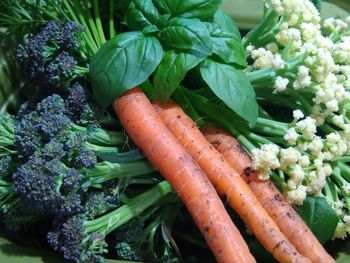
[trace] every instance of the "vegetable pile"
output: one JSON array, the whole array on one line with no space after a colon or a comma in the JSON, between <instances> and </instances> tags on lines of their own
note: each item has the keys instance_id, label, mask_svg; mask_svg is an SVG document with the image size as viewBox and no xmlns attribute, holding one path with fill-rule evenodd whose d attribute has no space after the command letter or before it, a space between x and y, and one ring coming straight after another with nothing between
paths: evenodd
<instances>
[{"instance_id":1,"label":"vegetable pile","mask_svg":"<svg viewBox=\"0 0 350 263\"><path fill-rule=\"evenodd\" d=\"M298 0L265 0L264 16L260 24L243 36L232 19L219 9L220 0L131 0L115 1L79 0L47 1L5 0L0 3L0 33L12 49L1 48L12 68L10 86L0 112L0 232L15 240L28 240L28 236L36 237L71 262L104 262L105 258L147 262L213 262L248 262L276 260L280 262L335 262L322 245L334 239L346 239L350 233L350 122L348 114L350 102L350 20L330 19L321 22L319 13L320 1Z\"/></svg>"}]
</instances>

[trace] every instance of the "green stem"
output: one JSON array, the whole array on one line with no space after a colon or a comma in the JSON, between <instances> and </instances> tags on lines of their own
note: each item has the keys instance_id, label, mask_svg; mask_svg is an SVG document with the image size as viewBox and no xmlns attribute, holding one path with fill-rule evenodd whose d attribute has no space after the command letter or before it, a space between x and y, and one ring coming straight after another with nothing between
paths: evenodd
<instances>
[{"instance_id":1,"label":"green stem","mask_svg":"<svg viewBox=\"0 0 350 263\"><path fill-rule=\"evenodd\" d=\"M272 86L277 76L275 70L270 67L271 68L266 68L258 70L255 70L251 72L246 73L246 75L256 90L267 86L271 91L271 84Z\"/></svg>"},{"instance_id":2,"label":"green stem","mask_svg":"<svg viewBox=\"0 0 350 263\"><path fill-rule=\"evenodd\" d=\"M101 146L93 144L89 142L85 142L85 146L89 149L93 151L95 153L110 153L115 152L113 153L119 152L119 149L117 147L109 146Z\"/></svg>"},{"instance_id":3,"label":"green stem","mask_svg":"<svg viewBox=\"0 0 350 263\"><path fill-rule=\"evenodd\" d=\"M271 179L280 191L283 192L288 186L286 182L278 175L274 172L270 172L270 177Z\"/></svg>"},{"instance_id":4,"label":"green stem","mask_svg":"<svg viewBox=\"0 0 350 263\"><path fill-rule=\"evenodd\" d=\"M82 24L85 26L85 29L83 33L82 34L85 41L88 46L92 52L92 53L96 53L98 50L98 48L93 38L89 29L86 24ZM63 0L63 3L71 17L75 22L80 24L81 23L77 16L75 14L71 6L68 1L69 0Z\"/></svg>"},{"instance_id":5,"label":"green stem","mask_svg":"<svg viewBox=\"0 0 350 263\"><path fill-rule=\"evenodd\" d=\"M251 44L255 45L263 37L264 37L265 32L271 32L272 30L272 26L274 26L277 24L273 21L279 16L273 11L269 11L260 24L247 34L243 39L243 44L245 47Z\"/></svg>"},{"instance_id":6,"label":"green stem","mask_svg":"<svg viewBox=\"0 0 350 263\"><path fill-rule=\"evenodd\" d=\"M202 113L208 118L212 120L213 122L218 124L225 128L237 138L246 150L250 151L256 147L243 135L236 128L234 124L233 115L230 110L222 109L213 103L212 103L206 98L194 93L193 91L190 91L185 88L180 89L186 94L194 107L198 111Z\"/></svg>"},{"instance_id":7,"label":"green stem","mask_svg":"<svg viewBox=\"0 0 350 263\"><path fill-rule=\"evenodd\" d=\"M172 191L171 185L167 181L163 181L149 190L131 199L128 203L105 215L97 219L85 222L85 233L91 233L97 231L105 235L113 231L133 218L140 215L144 211L159 201L168 194Z\"/></svg>"},{"instance_id":8,"label":"green stem","mask_svg":"<svg viewBox=\"0 0 350 263\"><path fill-rule=\"evenodd\" d=\"M276 130L278 130L283 133L281 134L283 135L288 131L289 125L283 122L281 122L269 119L258 117L256 123L256 125L260 125L262 127L269 127Z\"/></svg>"},{"instance_id":9,"label":"green stem","mask_svg":"<svg viewBox=\"0 0 350 263\"><path fill-rule=\"evenodd\" d=\"M275 95L271 94L271 90L270 86L267 90L265 89L259 89L256 93L258 97L258 101L259 100L262 102L266 102L268 106L269 105L273 104L284 107L288 107L288 108L293 110L302 108L302 106L298 104L289 97L286 96L281 94L277 95Z\"/></svg>"},{"instance_id":10,"label":"green stem","mask_svg":"<svg viewBox=\"0 0 350 263\"><path fill-rule=\"evenodd\" d=\"M93 2L94 12L95 20L99 37L99 39L101 43L101 45L105 43L106 41L102 25L100 16L99 5L99 0L94 0Z\"/></svg>"},{"instance_id":11,"label":"green stem","mask_svg":"<svg viewBox=\"0 0 350 263\"><path fill-rule=\"evenodd\" d=\"M350 168L347 164L340 162L338 162L337 165L341 171L342 177L343 177L348 181L350 182Z\"/></svg>"},{"instance_id":12,"label":"green stem","mask_svg":"<svg viewBox=\"0 0 350 263\"><path fill-rule=\"evenodd\" d=\"M313 112L312 107L306 99L297 91L293 89L287 89L286 93L298 100L306 111L310 114Z\"/></svg>"},{"instance_id":13,"label":"green stem","mask_svg":"<svg viewBox=\"0 0 350 263\"><path fill-rule=\"evenodd\" d=\"M80 66L75 66L74 68L74 72L78 75L87 75L89 72L89 68L84 67Z\"/></svg>"},{"instance_id":14,"label":"green stem","mask_svg":"<svg viewBox=\"0 0 350 263\"><path fill-rule=\"evenodd\" d=\"M109 33L110 39L114 37L116 33L115 31L114 18L114 0L110 0L110 4L109 17Z\"/></svg>"},{"instance_id":15,"label":"green stem","mask_svg":"<svg viewBox=\"0 0 350 263\"><path fill-rule=\"evenodd\" d=\"M83 17L87 20L88 24L89 25L92 32L92 34L96 43L98 47L99 48L100 48L102 44L98 33L97 27L93 18L90 11L90 7L88 1L82 1L83 5L81 4L79 0L71 0L75 2L75 4L77 7L82 13Z\"/></svg>"},{"instance_id":16,"label":"green stem","mask_svg":"<svg viewBox=\"0 0 350 263\"><path fill-rule=\"evenodd\" d=\"M335 158L334 162L335 161L342 162L347 163L345 162L350 162L350 156L343 156Z\"/></svg>"},{"instance_id":17,"label":"green stem","mask_svg":"<svg viewBox=\"0 0 350 263\"><path fill-rule=\"evenodd\" d=\"M140 160L138 161L129 162L121 163L114 163L106 162L98 163L95 167L90 169L84 170L86 175L86 181L83 185L83 188L86 188L92 185L96 185L101 184L107 181L117 179L117 178L138 176L147 174L156 171L155 167L146 160Z\"/></svg>"},{"instance_id":18,"label":"green stem","mask_svg":"<svg viewBox=\"0 0 350 263\"><path fill-rule=\"evenodd\" d=\"M255 133L256 132L271 136L282 137L287 133L270 127L266 127L261 125L257 125L252 129Z\"/></svg>"},{"instance_id":19,"label":"green stem","mask_svg":"<svg viewBox=\"0 0 350 263\"><path fill-rule=\"evenodd\" d=\"M0 146L5 146L3 147L9 146L13 146L14 144L13 138L12 140L8 138L4 137L3 137L1 138L0 139Z\"/></svg>"},{"instance_id":20,"label":"green stem","mask_svg":"<svg viewBox=\"0 0 350 263\"><path fill-rule=\"evenodd\" d=\"M73 2L74 6L77 10L78 16L78 18L81 24L85 26L85 31L87 34L89 38L95 45L97 51L99 48L99 44L97 41L96 36L94 39L92 32L91 32L87 22L84 16L84 11L79 1L77 0L70 0Z\"/></svg>"}]
</instances>

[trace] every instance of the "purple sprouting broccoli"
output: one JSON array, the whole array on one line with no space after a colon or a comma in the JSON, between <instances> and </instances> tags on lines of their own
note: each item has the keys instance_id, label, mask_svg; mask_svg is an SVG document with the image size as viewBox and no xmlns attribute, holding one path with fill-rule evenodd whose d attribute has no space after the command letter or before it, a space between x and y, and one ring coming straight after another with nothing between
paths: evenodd
<instances>
[{"instance_id":1,"label":"purple sprouting broccoli","mask_svg":"<svg viewBox=\"0 0 350 263\"><path fill-rule=\"evenodd\" d=\"M68 218L62 218L54 222L54 227L52 231L48 233L48 240L50 245L57 251L63 254L65 259L81 263L99 262L104 262L102 255L107 253L107 244L105 240L106 236L131 220L138 217L148 209L156 205L161 200L167 196L172 190L168 182L163 181L148 190L129 199L128 203L117 208L113 208L113 196L90 193L86 193L91 195L83 206L85 212Z\"/></svg>"},{"instance_id":2,"label":"purple sprouting broccoli","mask_svg":"<svg viewBox=\"0 0 350 263\"><path fill-rule=\"evenodd\" d=\"M81 212L82 208L80 203L79 186L82 176L79 171L68 167L61 161L57 159L48 160L43 158L40 154L34 154L26 163L20 166L12 176L13 186L13 191L17 194L26 202L32 205L41 211L58 216L65 216L75 214Z\"/></svg>"},{"instance_id":3,"label":"purple sprouting broccoli","mask_svg":"<svg viewBox=\"0 0 350 263\"><path fill-rule=\"evenodd\" d=\"M62 253L65 259L75 262L84 263L101 263L105 262L103 257L100 255L107 252L107 245L105 241L103 235L99 235L95 233L90 234L86 234L84 227L84 222L85 218L84 215L77 215L72 217L71 217L62 222L56 222L54 231L48 233L48 237L47 235L49 245L54 249Z\"/></svg>"},{"instance_id":4,"label":"purple sprouting broccoli","mask_svg":"<svg viewBox=\"0 0 350 263\"><path fill-rule=\"evenodd\" d=\"M16 122L14 130L14 143L18 152L25 157L29 157L36 151L42 148L47 143L54 139L56 140L65 141L71 128L72 124L71 120L65 115L64 100L58 95L55 94L46 98L36 105L36 109L24 115Z\"/></svg>"},{"instance_id":5,"label":"purple sprouting broccoli","mask_svg":"<svg viewBox=\"0 0 350 263\"><path fill-rule=\"evenodd\" d=\"M86 147L86 145L87 137L85 133L81 132L77 132L73 134L71 134L72 136L66 140L65 145L66 154L65 158L69 162L75 167L82 168L80 167L87 168L93 168L96 164L97 160L96 156L92 150Z\"/></svg>"},{"instance_id":6,"label":"purple sprouting broccoli","mask_svg":"<svg viewBox=\"0 0 350 263\"><path fill-rule=\"evenodd\" d=\"M19 45L17 49L17 60L22 64L27 75L36 83L45 87L51 88L54 90L64 90L70 86L70 82L78 75L75 69L77 62L75 58L79 48L79 35L84 30L82 26L73 22L69 22L65 24L55 21L51 21L43 27L39 33L29 38L27 46Z\"/></svg>"},{"instance_id":7,"label":"purple sprouting broccoli","mask_svg":"<svg viewBox=\"0 0 350 263\"><path fill-rule=\"evenodd\" d=\"M77 82L76 82L68 89L68 93L65 97L65 102L66 114L76 123L82 125L97 125L98 121L103 115L101 110L94 104L89 101L90 95L87 89Z\"/></svg>"}]
</instances>

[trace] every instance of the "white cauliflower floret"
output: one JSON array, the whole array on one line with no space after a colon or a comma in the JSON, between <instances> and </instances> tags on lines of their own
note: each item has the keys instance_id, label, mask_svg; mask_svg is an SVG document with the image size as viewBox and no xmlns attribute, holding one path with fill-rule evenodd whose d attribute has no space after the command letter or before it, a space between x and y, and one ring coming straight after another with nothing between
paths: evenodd
<instances>
[{"instance_id":1,"label":"white cauliflower floret","mask_svg":"<svg viewBox=\"0 0 350 263\"><path fill-rule=\"evenodd\" d=\"M268 173L270 169L274 169L279 168L280 164L278 157L279 151L279 147L273 144L265 144L259 149L253 149L252 152L252 158L254 170L255 169L259 170L259 178L263 179L267 179L269 177Z\"/></svg>"},{"instance_id":2,"label":"white cauliflower floret","mask_svg":"<svg viewBox=\"0 0 350 263\"><path fill-rule=\"evenodd\" d=\"M279 92L282 92L287 89L287 84L288 86L289 80L287 78L283 78L279 76L278 76L275 81L274 88L273 92L271 93L275 94Z\"/></svg>"},{"instance_id":3,"label":"white cauliflower floret","mask_svg":"<svg viewBox=\"0 0 350 263\"><path fill-rule=\"evenodd\" d=\"M304 200L305 200L306 196L306 191L307 187L303 185L298 185L295 189L287 192L287 201L292 204L301 205L302 205Z\"/></svg>"}]
</instances>

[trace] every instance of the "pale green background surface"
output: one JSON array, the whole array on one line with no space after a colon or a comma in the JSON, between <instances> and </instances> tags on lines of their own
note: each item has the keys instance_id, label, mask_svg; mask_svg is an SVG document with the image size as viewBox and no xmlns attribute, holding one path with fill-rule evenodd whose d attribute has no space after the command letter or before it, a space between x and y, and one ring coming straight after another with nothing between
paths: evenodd
<instances>
[{"instance_id":1,"label":"pale green background surface","mask_svg":"<svg viewBox=\"0 0 350 263\"><path fill-rule=\"evenodd\" d=\"M48 251L39 251L12 244L8 241L0 237L0 263L62 263L66 262L62 260L53 253ZM222 9L231 16L232 16L240 28L247 29L254 27L260 21L262 13L262 2L259 0L223 0ZM322 17L340 17L344 18L350 14L350 0L330 0L323 3L323 8ZM350 263L350 242L348 242L338 249L342 252L336 253L337 261L339 263ZM126 263L126 261L107 260L107 263Z\"/></svg>"}]
</instances>

